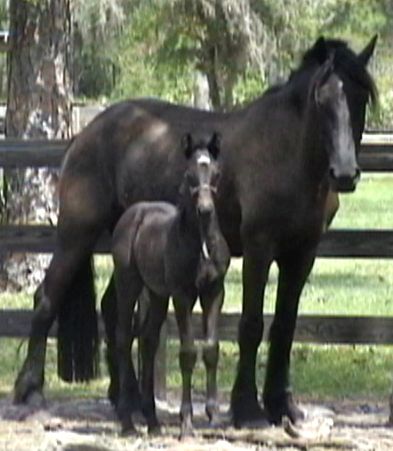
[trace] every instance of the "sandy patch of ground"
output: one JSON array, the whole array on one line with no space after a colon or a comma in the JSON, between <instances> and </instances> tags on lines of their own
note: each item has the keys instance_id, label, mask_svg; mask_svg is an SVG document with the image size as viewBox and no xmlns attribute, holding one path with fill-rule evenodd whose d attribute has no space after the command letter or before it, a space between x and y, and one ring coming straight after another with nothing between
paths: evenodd
<instances>
[{"instance_id":1,"label":"sandy patch of ground","mask_svg":"<svg viewBox=\"0 0 393 451\"><path fill-rule=\"evenodd\" d=\"M286 450L307 449L318 450L349 449L372 450L393 450L393 429L387 425L388 410L386 405L367 403L336 402L322 407L312 404L302 405L307 413L307 421L295 429L288 427L271 427L259 430L250 429L238 430L232 428L224 405L220 424L215 428L209 428L203 414L204 408L202 403L196 403L195 408L196 436L181 443L178 439L179 429L178 424L177 403L159 403L159 417L163 424L163 434L158 437L148 437L143 423L136 424L140 433L137 437L121 437L114 413L108 402L102 399L88 400L76 399L64 401L49 401L46 410L33 413L25 407L13 406L8 398L0 401L0 451L23 451L27 450L52 451L56 450L72 451L179 450L184 451L231 450L235 451L248 450Z\"/></svg>"}]
</instances>

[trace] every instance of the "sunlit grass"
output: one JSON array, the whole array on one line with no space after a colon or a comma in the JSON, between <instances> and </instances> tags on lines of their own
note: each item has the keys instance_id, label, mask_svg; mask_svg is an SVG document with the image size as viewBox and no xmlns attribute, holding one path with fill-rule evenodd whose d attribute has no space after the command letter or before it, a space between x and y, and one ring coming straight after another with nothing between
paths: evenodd
<instances>
[{"instance_id":1,"label":"sunlit grass","mask_svg":"<svg viewBox=\"0 0 393 451\"><path fill-rule=\"evenodd\" d=\"M316 345L295 344L292 356L292 378L294 391L299 398L316 400L341 399L369 399L386 401L392 387L393 363L393 349L389 346ZM56 371L56 348L54 340L49 340L46 367L46 394L49 399L77 397L82 398L105 397L109 382L103 358L101 364L101 378L86 384L67 384L58 379ZM1 353L2 361L0 368L0 397L10 395L16 375L26 351L26 342L20 347L20 340L4 339ZM228 398L235 376L238 351L237 343L222 342L219 365L218 384L220 392ZM167 351L167 386L171 391L178 390L181 385L181 375L178 364L178 341L169 340ZM196 392L203 393L205 389L205 372L200 354L199 356L193 378L193 387ZM257 381L261 392L263 385L267 354L267 346L265 342L259 350L257 364Z\"/></svg>"}]
</instances>

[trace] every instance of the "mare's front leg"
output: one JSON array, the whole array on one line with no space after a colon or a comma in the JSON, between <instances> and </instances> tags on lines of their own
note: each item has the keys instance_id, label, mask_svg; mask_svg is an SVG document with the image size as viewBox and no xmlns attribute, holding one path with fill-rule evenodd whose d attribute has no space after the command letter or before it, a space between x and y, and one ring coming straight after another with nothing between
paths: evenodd
<instances>
[{"instance_id":1,"label":"mare's front leg","mask_svg":"<svg viewBox=\"0 0 393 451\"><path fill-rule=\"evenodd\" d=\"M263 334L263 300L265 287L272 258L268 237L262 236L253 237L245 235L243 249L243 298L242 313L239 326L238 340L239 348L239 358L236 377L231 396L231 408L233 420L235 427L260 426L266 425L266 419L257 399L256 370L256 361L257 353Z\"/></svg>"},{"instance_id":2,"label":"mare's front leg","mask_svg":"<svg viewBox=\"0 0 393 451\"><path fill-rule=\"evenodd\" d=\"M196 300L196 295L193 297L174 297L173 300L180 338L179 362L182 376L182 395L180 412L181 428L181 438L188 436L193 434L192 416L193 414L191 393L192 385L192 375L195 365L197 357L197 349L194 342L194 337L192 323L192 310Z\"/></svg>"},{"instance_id":3,"label":"mare's front leg","mask_svg":"<svg viewBox=\"0 0 393 451\"><path fill-rule=\"evenodd\" d=\"M217 369L219 357L218 324L218 320L224 300L224 286L223 281L221 281L199 295L202 307L204 340L203 351L203 359L206 370L206 406L205 410L211 424L215 424L217 415L219 411L217 400Z\"/></svg>"},{"instance_id":4,"label":"mare's front leg","mask_svg":"<svg viewBox=\"0 0 393 451\"><path fill-rule=\"evenodd\" d=\"M120 264L116 264L114 277L116 289L117 302L116 307L117 314L116 333L115 339L118 374L119 392L116 408L121 425L123 434L128 434L136 432L134 426L132 419L132 413L139 409L140 402L139 397L139 391L133 363L131 356L131 351L133 336L132 326L134 310L136 301L142 290L143 284L138 272Z\"/></svg>"},{"instance_id":5,"label":"mare's front leg","mask_svg":"<svg viewBox=\"0 0 393 451\"><path fill-rule=\"evenodd\" d=\"M140 342L141 344L142 368L141 384L142 398L142 410L147 422L148 430L149 434L155 434L160 433L160 427L156 413L154 382L155 357L159 345L160 333L163 323L166 318L167 314L169 299L168 297L158 296L149 289L149 304L146 321L144 325Z\"/></svg>"},{"instance_id":6,"label":"mare's front leg","mask_svg":"<svg viewBox=\"0 0 393 451\"><path fill-rule=\"evenodd\" d=\"M289 374L290 362L290 355L296 323L299 301L303 287L312 268L315 257L315 247L284 255L277 260L279 268L279 275L276 308L274 319L270 332L270 344L264 390L263 396L264 404L269 420L275 424L280 423L283 416L288 416L294 423L305 416L295 404L291 395Z\"/></svg>"}]
</instances>

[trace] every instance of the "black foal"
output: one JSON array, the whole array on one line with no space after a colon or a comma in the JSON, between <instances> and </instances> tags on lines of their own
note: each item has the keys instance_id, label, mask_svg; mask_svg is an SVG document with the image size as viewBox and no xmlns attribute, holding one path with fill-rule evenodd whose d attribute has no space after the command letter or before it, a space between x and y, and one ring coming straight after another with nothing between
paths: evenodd
<instances>
[{"instance_id":1,"label":"black foal","mask_svg":"<svg viewBox=\"0 0 393 451\"><path fill-rule=\"evenodd\" d=\"M154 359L159 341L160 330L167 313L169 296L173 297L181 344L179 359L183 383L180 415L182 436L192 433L191 380L197 354L193 336L191 316L198 295L202 306L204 335L203 358L206 369L207 385L206 412L211 422L218 410L216 377L219 349L217 333L217 320L223 303L224 293L224 279L230 260L230 253L219 227L215 209L215 196L220 175L217 159L219 152L219 139L217 134L194 141L188 133L184 138L184 149L187 167L179 193L178 206L163 202L140 202L129 208L120 219L113 234L113 255L115 267L115 281L117 293L117 321L116 336L120 391L117 406L117 412L124 432L134 431L131 414L134 409L127 394L132 393L129 375L133 370L130 352L132 341L132 323L135 304L143 288L147 288L150 299L149 309L141 331L142 359L142 408L150 432L159 430L154 397Z\"/></svg>"}]
</instances>

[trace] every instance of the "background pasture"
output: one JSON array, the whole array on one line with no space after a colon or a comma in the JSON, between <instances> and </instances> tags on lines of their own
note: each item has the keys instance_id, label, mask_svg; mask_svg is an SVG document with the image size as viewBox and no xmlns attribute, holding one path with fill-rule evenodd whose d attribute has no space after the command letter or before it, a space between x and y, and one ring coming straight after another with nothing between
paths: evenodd
<instances>
[{"instance_id":1,"label":"background pasture","mask_svg":"<svg viewBox=\"0 0 393 451\"><path fill-rule=\"evenodd\" d=\"M320 345L296 344L293 353L293 382L297 395L306 399L324 400L344 397L352 399L367 398L386 400L391 388L391 376L393 372L393 353L390 346L341 345ZM393 316L393 261L384 259L320 259L316 261L313 272L305 288L300 307L300 313L321 314ZM355 194L341 196L341 207L333 225L340 228L391 228L393 221L393 209L389 208L393 184L393 177L386 174L375 174L365 173ZM108 382L104 363L102 369L103 378L88 385L79 384L67 385L58 379L56 373L56 353L54 339L49 342L46 379L48 398L81 396L86 397L105 396ZM11 392L13 382L26 350L27 340L3 339L0 352L0 396L6 396ZM219 370L219 387L224 394L230 391L235 371L237 343L223 342ZM239 311L241 299L241 260L233 260L226 281L226 297L224 312ZM168 348L168 364L167 383L170 390L180 386L180 374L177 361L178 342L170 340ZM31 308L31 295L24 293L1 293L0 302L3 308ZM111 258L99 255L96 259L97 289L99 294L103 292L111 270ZM273 313L276 284L276 268L272 267L266 294L265 311ZM263 379L267 347L265 343L259 353L258 376L261 387ZM194 386L198 391L204 388L203 369L200 363L195 374Z\"/></svg>"}]
</instances>

